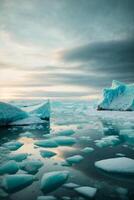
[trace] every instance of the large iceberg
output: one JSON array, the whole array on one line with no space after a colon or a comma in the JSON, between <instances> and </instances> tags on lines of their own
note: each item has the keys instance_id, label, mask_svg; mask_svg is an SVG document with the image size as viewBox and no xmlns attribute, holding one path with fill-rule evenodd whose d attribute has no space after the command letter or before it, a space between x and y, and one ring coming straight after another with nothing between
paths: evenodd
<instances>
[{"instance_id":1,"label":"large iceberg","mask_svg":"<svg viewBox=\"0 0 134 200\"><path fill-rule=\"evenodd\" d=\"M127 84L127 85L121 82L113 80L111 88L108 88L104 89L103 93L103 97L102 101L98 104L98 110L112 110L129 111L134 111L134 84Z\"/></svg>"},{"instance_id":2,"label":"large iceberg","mask_svg":"<svg viewBox=\"0 0 134 200\"><path fill-rule=\"evenodd\" d=\"M42 103L43 104L25 106L25 105L22 106L16 103L16 106L15 103L11 103L11 104L3 102L0 102L0 126L13 125L24 125L37 124L44 123L44 120L47 120L47 122L50 118L50 105L49 100L48 102Z\"/></svg>"}]
</instances>

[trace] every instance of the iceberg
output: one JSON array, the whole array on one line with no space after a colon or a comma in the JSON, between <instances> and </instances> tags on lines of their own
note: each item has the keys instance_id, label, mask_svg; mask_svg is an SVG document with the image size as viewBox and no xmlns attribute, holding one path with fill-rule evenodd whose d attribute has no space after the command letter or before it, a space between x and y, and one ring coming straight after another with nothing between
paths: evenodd
<instances>
[{"instance_id":1,"label":"iceberg","mask_svg":"<svg viewBox=\"0 0 134 200\"><path fill-rule=\"evenodd\" d=\"M24 106L19 105L18 106L16 102L16 105L11 103L11 104L3 102L0 102L0 126L4 126L8 125L12 126L17 125L17 126L35 124L40 124L45 122L43 121L48 121L50 118L50 105L49 101L41 104L30 106L32 105L27 106L23 105Z\"/></svg>"},{"instance_id":2,"label":"iceberg","mask_svg":"<svg viewBox=\"0 0 134 200\"><path fill-rule=\"evenodd\" d=\"M5 163L1 166L0 167L0 175L7 174L15 174L19 169L19 168L18 164L14 161L9 161Z\"/></svg>"},{"instance_id":3,"label":"iceberg","mask_svg":"<svg viewBox=\"0 0 134 200\"><path fill-rule=\"evenodd\" d=\"M17 174L19 175L8 175L4 177L1 186L2 184L2 188L4 188L4 190L10 193L11 192L15 192L24 188L28 186L33 183L33 182L35 179L33 175L21 174Z\"/></svg>"},{"instance_id":4,"label":"iceberg","mask_svg":"<svg viewBox=\"0 0 134 200\"><path fill-rule=\"evenodd\" d=\"M79 187L79 185L75 183L72 182L64 184L64 187L67 188L72 188L70 189L74 188Z\"/></svg>"},{"instance_id":5,"label":"iceberg","mask_svg":"<svg viewBox=\"0 0 134 200\"><path fill-rule=\"evenodd\" d=\"M134 144L134 129L121 129L119 133L120 136L127 142L131 144Z\"/></svg>"},{"instance_id":6,"label":"iceberg","mask_svg":"<svg viewBox=\"0 0 134 200\"><path fill-rule=\"evenodd\" d=\"M64 136L70 136L74 134L75 132L75 131L71 129L66 129L68 130L63 130L58 132L59 135Z\"/></svg>"},{"instance_id":7,"label":"iceberg","mask_svg":"<svg viewBox=\"0 0 134 200\"><path fill-rule=\"evenodd\" d=\"M82 152L87 154L93 152L94 150L94 148L90 147L86 147L80 151L82 151Z\"/></svg>"},{"instance_id":8,"label":"iceberg","mask_svg":"<svg viewBox=\"0 0 134 200\"><path fill-rule=\"evenodd\" d=\"M58 188L66 182L69 176L69 172L67 171L56 171L52 172L49 172L44 174L41 180L41 187L40 187L41 189L45 194L57 189Z\"/></svg>"},{"instance_id":9,"label":"iceberg","mask_svg":"<svg viewBox=\"0 0 134 200\"><path fill-rule=\"evenodd\" d=\"M98 104L98 110L108 110L125 111L134 111L134 84L125 84L121 82L113 80L111 88L108 88L104 89L103 93L103 97L102 101Z\"/></svg>"},{"instance_id":10,"label":"iceberg","mask_svg":"<svg viewBox=\"0 0 134 200\"><path fill-rule=\"evenodd\" d=\"M52 139L48 139L44 140L41 140L34 143L37 147L38 146L48 148L54 148L58 146L58 144Z\"/></svg>"},{"instance_id":11,"label":"iceberg","mask_svg":"<svg viewBox=\"0 0 134 200\"><path fill-rule=\"evenodd\" d=\"M16 141L11 141L13 142L8 142L3 144L3 146L7 148L12 151L16 151L18 149L22 146L23 146L23 143Z\"/></svg>"},{"instance_id":12,"label":"iceberg","mask_svg":"<svg viewBox=\"0 0 134 200\"><path fill-rule=\"evenodd\" d=\"M120 142L119 138L117 137L119 136L112 135L110 136L108 136L103 138L99 140L97 140L95 141L96 145L96 146L101 147L115 146L119 144Z\"/></svg>"},{"instance_id":13,"label":"iceberg","mask_svg":"<svg viewBox=\"0 0 134 200\"><path fill-rule=\"evenodd\" d=\"M69 157L65 160L70 164L76 164L80 162L84 159L83 156L79 155L76 155L74 156Z\"/></svg>"},{"instance_id":14,"label":"iceberg","mask_svg":"<svg viewBox=\"0 0 134 200\"><path fill-rule=\"evenodd\" d=\"M76 139L72 137L66 136L58 136L54 138L53 138L58 145L65 146L69 146L73 145L76 141Z\"/></svg>"},{"instance_id":15,"label":"iceberg","mask_svg":"<svg viewBox=\"0 0 134 200\"><path fill-rule=\"evenodd\" d=\"M107 172L122 174L129 174L134 175L134 160L130 158L124 157L120 157L116 158L111 158L103 160L97 161L95 162L95 166L100 169Z\"/></svg>"},{"instance_id":16,"label":"iceberg","mask_svg":"<svg viewBox=\"0 0 134 200\"><path fill-rule=\"evenodd\" d=\"M75 188L75 192L76 191L83 196L87 198L94 198L95 195L97 191L97 189L93 187L86 186L82 186L82 187Z\"/></svg>"},{"instance_id":17,"label":"iceberg","mask_svg":"<svg viewBox=\"0 0 134 200\"><path fill-rule=\"evenodd\" d=\"M20 168L30 174L36 174L41 167L43 166L43 162L39 160L30 160L28 161L24 161L24 162L20 164Z\"/></svg>"},{"instance_id":18,"label":"iceberg","mask_svg":"<svg viewBox=\"0 0 134 200\"><path fill-rule=\"evenodd\" d=\"M43 151L40 151L41 156L44 158L49 158L55 156L57 154L54 152L45 150L41 150Z\"/></svg>"},{"instance_id":19,"label":"iceberg","mask_svg":"<svg viewBox=\"0 0 134 200\"><path fill-rule=\"evenodd\" d=\"M15 160L16 162L20 162L26 159L27 159L28 155L27 153L21 153L19 154L15 154L9 155L8 159L9 158L11 160Z\"/></svg>"}]
</instances>

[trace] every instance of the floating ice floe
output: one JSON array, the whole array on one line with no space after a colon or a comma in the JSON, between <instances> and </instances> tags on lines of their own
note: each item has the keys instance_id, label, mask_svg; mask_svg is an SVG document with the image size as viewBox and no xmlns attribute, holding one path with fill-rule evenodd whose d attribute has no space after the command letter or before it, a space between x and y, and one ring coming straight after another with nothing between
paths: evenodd
<instances>
[{"instance_id":1,"label":"floating ice floe","mask_svg":"<svg viewBox=\"0 0 134 200\"><path fill-rule=\"evenodd\" d=\"M130 111L134 111L134 84L129 84L127 85L123 83L117 81L113 81L112 83L112 87L107 89L104 89L103 94L103 98L101 102L100 102L98 106L98 110L113 110Z\"/></svg>"},{"instance_id":2,"label":"floating ice floe","mask_svg":"<svg viewBox=\"0 0 134 200\"><path fill-rule=\"evenodd\" d=\"M71 183L68 183L64 184L64 187L68 188L72 188L70 189L74 188L79 187L79 185L75 183L69 182Z\"/></svg>"},{"instance_id":3,"label":"floating ice floe","mask_svg":"<svg viewBox=\"0 0 134 200\"><path fill-rule=\"evenodd\" d=\"M23 146L23 143L16 141L11 141L13 142L8 142L3 144L3 146L7 148L12 151L16 151L18 149L22 146Z\"/></svg>"},{"instance_id":4,"label":"floating ice floe","mask_svg":"<svg viewBox=\"0 0 134 200\"><path fill-rule=\"evenodd\" d=\"M25 161L20 164L20 169L24 170L25 171L30 174L36 174L41 167L43 166L43 162L39 160L27 160L29 161Z\"/></svg>"},{"instance_id":5,"label":"floating ice floe","mask_svg":"<svg viewBox=\"0 0 134 200\"><path fill-rule=\"evenodd\" d=\"M37 197L37 200L56 200L57 198L53 196L41 196Z\"/></svg>"},{"instance_id":6,"label":"floating ice floe","mask_svg":"<svg viewBox=\"0 0 134 200\"><path fill-rule=\"evenodd\" d=\"M15 125L19 126L23 125L38 124L44 123L44 120L49 120L50 116L50 104L49 102L41 104L39 104L35 106L19 106L14 104L14 105L8 103L0 102L0 126L4 126L8 125L12 126Z\"/></svg>"},{"instance_id":7,"label":"floating ice floe","mask_svg":"<svg viewBox=\"0 0 134 200\"><path fill-rule=\"evenodd\" d=\"M83 196L87 198L94 198L97 191L97 189L93 187L86 186L82 186L82 187L75 188L74 190L76 191Z\"/></svg>"},{"instance_id":8,"label":"floating ice floe","mask_svg":"<svg viewBox=\"0 0 134 200\"><path fill-rule=\"evenodd\" d=\"M108 136L103 138L99 140L97 140L95 141L96 145L96 146L101 147L114 146L120 143L120 141L118 137L118 136L111 135L113 136Z\"/></svg>"},{"instance_id":9,"label":"floating ice floe","mask_svg":"<svg viewBox=\"0 0 134 200\"><path fill-rule=\"evenodd\" d=\"M20 153L18 154L13 154L9 155L8 159L9 158L11 160L15 160L16 162L20 162L26 159L27 159L28 155L28 153Z\"/></svg>"},{"instance_id":10,"label":"floating ice floe","mask_svg":"<svg viewBox=\"0 0 134 200\"><path fill-rule=\"evenodd\" d=\"M84 152L82 153L90 153L94 151L94 148L90 147L86 147L80 151Z\"/></svg>"},{"instance_id":11,"label":"floating ice floe","mask_svg":"<svg viewBox=\"0 0 134 200\"><path fill-rule=\"evenodd\" d=\"M1 166L0 167L0 175L5 174L15 174L19 169L19 168L18 164L14 161L8 161Z\"/></svg>"},{"instance_id":12,"label":"floating ice floe","mask_svg":"<svg viewBox=\"0 0 134 200\"><path fill-rule=\"evenodd\" d=\"M41 150L40 153L43 158L48 158L52 157L56 155L56 153L51 151L45 150Z\"/></svg>"},{"instance_id":13,"label":"floating ice floe","mask_svg":"<svg viewBox=\"0 0 134 200\"><path fill-rule=\"evenodd\" d=\"M68 130L63 130L58 132L58 135L65 136L69 136L74 134L76 132L72 129L66 129Z\"/></svg>"},{"instance_id":14,"label":"floating ice floe","mask_svg":"<svg viewBox=\"0 0 134 200\"><path fill-rule=\"evenodd\" d=\"M54 148L58 146L57 142L53 139L48 139L44 140L40 140L34 143L37 147L38 146L48 148Z\"/></svg>"},{"instance_id":15,"label":"floating ice floe","mask_svg":"<svg viewBox=\"0 0 134 200\"><path fill-rule=\"evenodd\" d=\"M69 176L69 172L67 171L56 171L52 172L49 172L44 174L41 180L41 189L45 194L57 189L58 188L66 182Z\"/></svg>"},{"instance_id":16,"label":"floating ice floe","mask_svg":"<svg viewBox=\"0 0 134 200\"><path fill-rule=\"evenodd\" d=\"M11 192L15 192L24 188L28 186L33 183L33 182L35 179L33 175L21 174L17 174L19 175L7 175L4 177L1 186L2 184L2 188L4 188L4 190L10 193Z\"/></svg>"},{"instance_id":17,"label":"floating ice floe","mask_svg":"<svg viewBox=\"0 0 134 200\"><path fill-rule=\"evenodd\" d=\"M31 138L35 136L31 133L32 132L27 131L25 132L20 134L19 136L24 137L26 137Z\"/></svg>"},{"instance_id":18,"label":"floating ice floe","mask_svg":"<svg viewBox=\"0 0 134 200\"><path fill-rule=\"evenodd\" d=\"M69 146L73 145L76 141L76 139L72 137L64 136L56 136L58 137L54 137L53 140L55 140L58 145L65 146Z\"/></svg>"},{"instance_id":19,"label":"floating ice floe","mask_svg":"<svg viewBox=\"0 0 134 200\"><path fill-rule=\"evenodd\" d=\"M80 162L84 159L83 156L79 155L75 155L70 157L69 157L65 160L70 164L76 164Z\"/></svg>"},{"instance_id":20,"label":"floating ice floe","mask_svg":"<svg viewBox=\"0 0 134 200\"><path fill-rule=\"evenodd\" d=\"M100 169L104 171L113 173L126 174L134 174L134 160L130 158L124 157L120 157L118 158L113 158L102 160L95 162L95 166Z\"/></svg>"}]
</instances>

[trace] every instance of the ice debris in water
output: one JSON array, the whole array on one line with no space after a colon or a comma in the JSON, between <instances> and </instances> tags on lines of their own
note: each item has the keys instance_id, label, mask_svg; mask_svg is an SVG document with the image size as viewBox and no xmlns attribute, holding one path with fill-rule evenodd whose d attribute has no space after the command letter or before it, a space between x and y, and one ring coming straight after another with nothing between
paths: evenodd
<instances>
[{"instance_id":1,"label":"ice debris in water","mask_svg":"<svg viewBox=\"0 0 134 200\"><path fill-rule=\"evenodd\" d=\"M36 174L41 167L43 166L43 162L39 160L27 160L29 161L25 161L20 164L20 168L25 171L29 173L30 174Z\"/></svg>"},{"instance_id":2,"label":"ice debris in water","mask_svg":"<svg viewBox=\"0 0 134 200\"><path fill-rule=\"evenodd\" d=\"M58 145L55 140L51 139L47 139L45 140L40 140L34 143L36 145L42 147L50 148L54 148L58 146Z\"/></svg>"},{"instance_id":3,"label":"ice debris in water","mask_svg":"<svg viewBox=\"0 0 134 200\"><path fill-rule=\"evenodd\" d=\"M100 169L105 171L108 172L123 174L134 174L134 160L130 158L124 157L121 157L117 158L111 158L103 160L97 161L95 162L95 166Z\"/></svg>"},{"instance_id":4,"label":"ice debris in water","mask_svg":"<svg viewBox=\"0 0 134 200\"><path fill-rule=\"evenodd\" d=\"M72 129L68 129L66 130L62 130L58 132L59 135L64 136L69 136L74 134L76 132Z\"/></svg>"},{"instance_id":5,"label":"ice debris in water","mask_svg":"<svg viewBox=\"0 0 134 200\"><path fill-rule=\"evenodd\" d=\"M134 129L123 129L122 131L121 129L119 135L126 141L129 143L134 144Z\"/></svg>"},{"instance_id":6,"label":"ice debris in water","mask_svg":"<svg viewBox=\"0 0 134 200\"><path fill-rule=\"evenodd\" d=\"M28 186L33 183L33 182L35 179L33 175L22 174L18 174L16 175L6 175L3 179L2 184L2 188L4 188L4 190L10 193L11 192L15 192L24 188Z\"/></svg>"},{"instance_id":7,"label":"ice debris in water","mask_svg":"<svg viewBox=\"0 0 134 200\"><path fill-rule=\"evenodd\" d=\"M20 134L21 137L26 137L31 138L35 136L31 133L32 132L27 131L25 132Z\"/></svg>"},{"instance_id":8,"label":"ice debris in water","mask_svg":"<svg viewBox=\"0 0 134 200\"><path fill-rule=\"evenodd\" d=\"M71 183L68 183L64 184L64 187L69 188L74 188L79 187L79 185L75 183L69 182Z\"/></svg>"},{"instance_id":9,"label":"ice debris in water","mask_svg":"<svg viewBox=\"0 0 134 200\"><path fill-rule=\"evenodd\" d=\"M83 156L79 155L75 155L70 157L69 157L65 160L70 164L76 164L80 162L84 159Z\"/></svg>"},{"instance_id":10,"label":"ice debris in water","mask_svg":"<svg viewBox=\"0 0 134 200\"><path fill-rule=\"evenodd\" d=\"M56 171L52 172L49 172L44 174L41 180L41 189L44 193L48 193L52 191L57 189L58 188L66 182L69 176L69 172L67 171Z\"/></svg>"},{"instance_id":11,"label":"ice debris in water","mask_svg":"<svg viewBox=\"0 0 134 200\"><path fill-rule=\"evenodd\" d=\"M95 195L97 191L97 189L93 187L86 186L82 186L82 187L75 188L75 192L76 191L83 196L87 198L94 198Z\"/></svg>"},{"instance_id":12,"label":"ice debris in water","mask_svg":"<svg viewBox=\"0 0 134 200\"><path fill-rule=\"evenodd\" d=\"M12 174L16 173L19 169L19 168L18 164L14 161L8 161L1 166L0 167L0 175L5 174Z\"/></svg>"},{"instance_id":13,"label":"ice debris in water","mask_svg":"<svg viewBox=\"0 0 134 200\"><path fill-rule=\"evenodd\" d=\"M16 162L20 162L26 159L27 159L28 155L28 153L20 153L18 154L13 154L9 155L8 159L9 158L11 160L15 160Z\"/></svg>"},{"instance_id":14,"label":"ice debris in water","mask_svg":"<svg viewBox=\"0 0 134 200\"><path fill-rule=\"evenodd\" d=\"M129 84L127 85L118 81L113 80L115 81L112 82L112 87L107 89L104 89L103 94L103 98L101 102L100 102L98 106L98 110L113 110L130 111L134 111L134 84Z\"/></svg>"},{"instance_id":15,"label":"ice debris in water","mask_svg":"<svg viewBox=\"0 0 134 200\"><path fill-rule=\"evenodd\" d=\"M40 152L41 156L45 158L49 158L55 156L56 154L56 153L51 151L45 150L41 150Z\"/></svg>"},{"instance_id":16,"label":"ice debris in water","mask_svg":"<svg viewBox=\"0 0 134 200\"><path fill-rule=\"evenodd\" d=\"M58 136L54 138L53 138L56 142L58 145L65 146L69 146L73 145L76 141L76 139L72 137L64 136Z\"/></svg>"},{"instance_id":17,"label":"ice debris in water","mask_svg":"<svg viewBox=\"0 0 134 200\"><path fill-rule=\"evenodd\" d=\"M20 148L23 144L23 143L17 141L14 141L10 142L4 143L4 145L2 145L10 150L14 151Z\"/></svg>"},{"instance_id":18,"label":"ice debris in water","mask_svg":"<svg viewBox=\"0 0 134 200\"><path fill-rule=\"evenodd\" d=\"M1 102L0 103L0 126L4 126L9 124L10 123L15 121L19 119L27 118L28 116L28 114L26 112L15 106L7 103Z\"/></svg>"},{"instance_id":19,"label":"ice debris in water","mask_svg":"<svg viewBox=\"0 0 134 200\"><path fill-rule=\"evenodd\" d=\"M96 145L96 146L101 147L114 146L120 143L120 141L118 137L119 136L110 135L112 136L108 136L103 138L99 140L97 140L95 141Z\"/></svg>"},{"instance_id":20,"label":"ice debris in water","mask_svg":"<svg viewBox=\"0 0 134 200\"><path fill-rule=\"evenodd\" d=\"M95 150L91 147L86 147L81 150L83 153L90 153L94 151Z\"/></svg>"},{"instance_id":21,"label":"ice debris in water","mask_svg":"<svg viewBox=\"0 0 134 200\"><path fill-rule=\"evenodd\" d=\"M57 198L53 196L41 196L37 197L37 200L56 200Z\"/></svg>"}]
</instances>

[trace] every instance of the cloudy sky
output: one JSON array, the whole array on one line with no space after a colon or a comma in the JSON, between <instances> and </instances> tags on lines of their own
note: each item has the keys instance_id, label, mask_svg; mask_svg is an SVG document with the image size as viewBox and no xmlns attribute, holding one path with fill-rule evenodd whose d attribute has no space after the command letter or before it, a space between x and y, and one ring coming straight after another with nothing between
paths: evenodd
<instances>
[{"instance_id":1,"label":"cloudy sky","mask_svg":"<svg viewBox=\"0 0 134 200\"><path fill-rule=\"evenodd\" d=\"M95 98L99 97L103 88L110 86L112 80L114 79L128 83L134 82L134 0L22 0L0 0L0 98L32 98L49 97L53 98L58 97L84 97Z\"/></svg>"}]
</instances>

